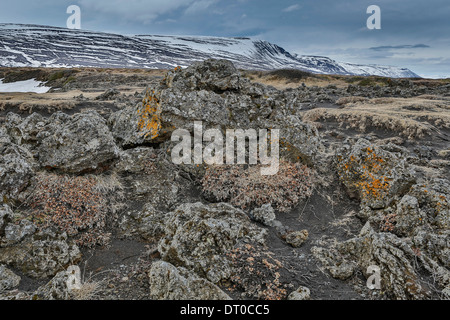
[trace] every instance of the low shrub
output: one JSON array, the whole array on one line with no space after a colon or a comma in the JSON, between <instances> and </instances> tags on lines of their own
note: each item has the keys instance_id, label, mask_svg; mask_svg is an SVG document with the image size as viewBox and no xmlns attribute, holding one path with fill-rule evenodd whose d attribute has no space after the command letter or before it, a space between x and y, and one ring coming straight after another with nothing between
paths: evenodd
<instances>
[{"instance_id":1,"label":"low shrub","mask_svg":"<svg viewBox=\"0 0 450 320\"><path fill-rule=\"evenodd\" d=\"M307 78L312 78L317 76L309 72L296 69L280 69L278 70L270 71L268 74L279 80L285 80L288 82L293 82L306 79Z\"/></svg>"},{"instance_id":2,"label":"low shrub","mask_svg":"<svg viewBox=\"0 0 450 320\"><path fill-rule=\"evenodd\" d=\"M74 176L50 174L39 174L36 178L36 187L27 201L31 208L31 220L41 229L52 227L73 237L78 245L83 246L91 247L98 244L103 245L108 244L111 235L105 232L105 228L108 209L108 201L106 197L105 188L104 184L99 183L98 178L93 176Z\"/></svg>"},{"instance_id":3,"label":"low shrub","mask_svg":"<svg viewBox=\"0 0 450 320\"><path fill-rule=\"evenodd\" d=\"M205 195L211 197L211 196L219 201L227 201L234 205L244 209L252 207L259 207L264 204L270 203L274 208L285 213L298 204L300 200L310 196L313 188L313 170L299 163L292 163L284 160L280 160L278 173L274 175L261 175L260 171L261 165L228 165L210 166L206 168L205 174L201 182L202 188Z\"/></svg>"},{"instance_id":4,"label":"low shrub","mask_svg":"<svg viewBox=\"0 0 450 320\"><path fill-rule=\"evenodd\" d=\"M284 299L287 295L287 291L288 285L281 282L281 275L279 271L283 266L281 262L273 257L273 253L266 250L258 245L246 243L239 245L226 255L230 259L233 270L233 274L230 279L233 284L230 289L238 289L243 290L245 295L250 298L255 298L265 300L279 300Z\"/></svg>"}]
</instances>

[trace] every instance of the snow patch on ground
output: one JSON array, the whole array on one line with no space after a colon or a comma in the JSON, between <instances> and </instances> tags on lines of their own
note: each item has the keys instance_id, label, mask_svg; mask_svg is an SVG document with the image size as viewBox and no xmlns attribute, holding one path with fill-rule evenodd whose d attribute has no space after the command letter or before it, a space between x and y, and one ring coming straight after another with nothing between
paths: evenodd
<instances>
[{"instance_id":1,"label":"snow patch on ground","mask_svg":"<svg viewBox=\"0 0 450 320\"><path fill-rule=\"evenodd\" d=\"M43 83L34 79L24 80L25 81L20 81L9 83L3 83L3 79L0 79L0 92L30 92L41 93L45 93L51 88L42 85Z\"/></svg>"}]
</instances>

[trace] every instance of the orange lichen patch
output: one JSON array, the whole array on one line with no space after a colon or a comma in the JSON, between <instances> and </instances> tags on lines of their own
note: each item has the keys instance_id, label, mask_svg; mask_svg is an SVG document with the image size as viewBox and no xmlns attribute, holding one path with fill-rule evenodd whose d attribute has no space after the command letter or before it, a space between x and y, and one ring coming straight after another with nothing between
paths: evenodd
<instances>
[{"instance_id":1,"label":"orange lichen patch","mask_svg":"<svg viewBox=\"0 0 450 320\"><path fill-rule=\"evenodd\" d=\"M142 101L142 108L138 110L139 117L138 127L139 131L143 131L144 138L150 137L151 140L157 137L161 128L160 111L160 100L158 96L154 90L147 90L146 94Z\"/></svg>"},{"instance_id":2,"label":"orange lichen patch","mask_svg":"<svg viewBox=\"0 0 450 320\"><path fill-rule=\"evenodd\" d=\"M390 188L390 182L392 179L387 176L384 168L385 160L381 156L377 155L374 149L369 146L362 154L359 158L352 155L346 160L341 156L337 156L338 164L338 173L341 180L346 182L348 186L355 188L363 199L372 200L382 199L388 192Z\"/></svg>"}]
</instances>

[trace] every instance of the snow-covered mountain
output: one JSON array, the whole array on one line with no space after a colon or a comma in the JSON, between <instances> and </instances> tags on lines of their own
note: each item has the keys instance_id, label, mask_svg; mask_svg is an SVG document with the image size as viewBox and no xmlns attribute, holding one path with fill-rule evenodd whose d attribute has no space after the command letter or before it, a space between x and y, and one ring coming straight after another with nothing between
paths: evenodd
<instances>
[{"instance_id":1,"label":"snow-covered mountain","mask_svg":"<svg viewBox=\"0 0 450 320\"><path fill-rule=\"evenodd\" d=\"M363 75L375 75L391 77L419 77L415 73L405 68L390 66L368 65L361 65L338 62L326 57L314 56L306 56L291 54L279 46L266 41L242 38L208 37L195 36L123 35L46 26L14 24L0 24L0 66L7 67L110 67L133 68L159 68L166 69L178 66L184 67L189 65L193 62L210 58L231 60L237 67L244 69L264 70L283 69L289 68L324 74Z\"/></svg>"}]
</instances>

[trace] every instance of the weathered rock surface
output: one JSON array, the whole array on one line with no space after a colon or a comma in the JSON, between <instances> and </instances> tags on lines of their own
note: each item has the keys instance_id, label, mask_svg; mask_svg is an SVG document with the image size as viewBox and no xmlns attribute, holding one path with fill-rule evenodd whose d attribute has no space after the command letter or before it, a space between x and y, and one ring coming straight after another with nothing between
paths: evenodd
<instances>
[{"instance_id":1,"label":"weathered rock surface","mask_svg":"<svg viewBox=\"0 0 450 320\"><path fill-rule=\"evenodd\" d=\"M4 247L0 247L0 263L8 265L18 269L28 276L36 278L43 278L54 275L63 268L68 265L76 262L81 258L81 254L78 248L75 244L71 244L68 240L66 234L57 234L47 230L35 234L27 238L16 244Z\"/></svg>"},{"instance_id":2,"label":"weathered rock surface","mask_svg":"<svg viewBox=\"0 0 450 320\"><path fill-rule=\"evenodd\" d=\"M302 286L301 285L298 289L289 294L290 295L286 298L289 300L310 300L310 292L309 288Z\"/></svg>"},{"instance_id":3,"label":"weathered rock surface","mask_svg":"<svg viewBox=\"0 0 450 320\"><path fill-rule=\"evenodd\" d=\"M173 74L169 74L168 78L169 86L182 90L192 90L223 91L234 91L239 90L244 82L248 82L248 80L240 77L240 74L231 61L225 60L220 60L210 59L200 62L194 62L189 68L181 69Z\"/></svg>"},{"instance_id":4,"label":"weathered rock surface","mask_svg":"<svg viewBox=\"0 0 450 320\"><path fill-rule=\"evenodd\" d=\"M182 266L194 271L199 275L205 277L215 284L222 279L227 279L231 274L231 269L225 254L235 246L238 242L247 240L258 243L264 243L268 232L252 224L244 212L226 203L219 203L206 205L199 202L180 205L177 209L167 214L164 232L165 236L159 241L158 248L162 259L172 263L177 266Z\"/></svg>"},{"instance_id":5,"label":"weathered rock surface","mask_svg":"<svg viewBox=\"0 0 450 320\"><path fill-rule=\"evenodd\" d=\"M95 98L97 100L114 100L116 96L120 94L120 93L117 89L113 88L109 88L111 89L107 89L106 91Z\"/></svg>"},{"instance_id":6,"label":"weathered rock surface","mask_svg":"<svg viewBox=\"0 0 450 320\"><path fill-rule=\"evenodd\" d=\"M417 199L421 211L425 213L427 220L432 226L437 228L440 232L450 230L450 181L447 179L434 179L426 184L417 184L411 187L409 194Z\"/></svg>"},{"instance_id":7,"label":"weathered rock surface","mask_svg":"<svg viewBox=\"0 0 450 320\"><path fill-rule=\"evenodd\" d=\"M150 293L151 299L164 300L231 300L231 298L213 283L182 267L177 267L165 261L157 261L153 263L149 272Z\"/></svg>"},{"instance_id":8,"label":"weathered rock surface","mask_svg":"<svg viewBox=\"0 0 450 320\"><path fill-rule=\"evenodd\" d=\"M119 222L119 227L123 236L134 236L136 235L146 240L158 239L164 235L166 215L162 211L155 209L152 204L147 203L142 210L129 210L124 214Z\"/></svg>"},{"instance_id":9,"label":"weathered rock surface","mask_svg":"<svg viewBox=\"0 0 450 320\"><path fill-rule=\"evenodd\" d=\"M276 218L275 212L271 205L272 204L264 204L259 208L255 208L251 213L251 217L255 220L264 224L265 225L269 226L273 225L274 221Z\"/></svg>"},{"instance_id":10,"label":"weathered rock surface","mask_svg":"<svg viewBox=\"0 0 450 320\"><path fill-rule=\"evenodd\" d=\"M6 129L13 140L16 144L23 146L33 152L36 145L38 141L37 136L45 127L48 123L48 119L39 114L35 112L25 118L23 118L17 114L11 112L7 114L7 118L5 124Z\"/></svg>"},{"instance_id":11,"label":"weathered rock surface","mask_svg":"<svg viewBox=\"0 0 450 320\"><path fill-rule=\"evenodd\" d=\"M309 234L307 230L302 230L300 231L294 231L287 233L285 240L289 244L293 247L297 248L301 246L308 238Z\"/></svg>"},{"instance_id":12,"label":"weathered rock surface","mask_svg":"<svg viewBox=\"0 0 450 320\"><path fill-rule=\"evenodd\" d=\"M5 228L5 241L8 243L13 243L18 242L25 238L26 236L34 234L36 232L37 228L32 222L27 220L23 219L18 224L12 223L7 224Z\"/></svg>"},{"instance_id":13,"label":"weathered rock surface","mask_svg":"<svg viewBox=\"0 0 450 320\"><path fill-rule=\"evenodd\" d=\"M422 282L420 277L416 270L415 263L419 260L427 270L433 273L441 286L447 287L449 279L449 271L444 268L439 266L423 253L419 255L418 252L413 250L413 245L411 241L405 238L400 238L391 233L382 232L378 233L374 231L368 221L361 231L359 237L342 242L328 248L313 247L311 250L313 254L335 278L346 279L351 276L359 268L365 275L369 266L376 266L380 268L381 284L381 289L396 299L423 299L429 297L430 293L430 288Z\"/></svg>"},{"instance_id":14,"label":"weathered rock surface","mask_svg":"<svg viewBox=\"0 0 450 320\"><path fill-rule=\"evenodd\" d=\"M72 173L79 173L85 171L92 171L100 169L118 156L119 151L111 134L105 120L95 111L88 111L90 112L76 114L72 116L59 112L52 115L44 129L37 136L39 143L37 150L38 156L41 166L52 169L58 169Z\"/></svg>"},{"instance_id":15,"label":"weathered rock surface","mask_svg":"<svg viewBox=\"0 0 450 320\"><path fill-rule=\"evenodd\" d=\"M30 180L34 173L32 156L28 150L11 142L0 142L0 201L7 202L12 200L16 200L20 192L25 188L26 188Z\"/></svg>"},{"instance_id":16,"label":"weathered rock surface","mask_svg":"<svg viewBox=\"0 0 450 320\"><path fill-rule=\"evenodd\" d=\"M0 237L4 235L4 228L7 224L8 220L10 220L13 215L13 212L9 206L10 205L4 204L1 206L0 207Z\"/></svg>"},{"instance_id":17,"label":"weathered rock surface","mask_svg":"<svg viewBox=\"0 0 450 320\"><path fill-rule=\"evenodd\" d=\"M346 280L350 278L355 273L357 266L355 262L345 260L333 247L329 248L317 247L316 246L311 248L311 252L316 259L320 262L322 266L326 268L334 278L342 280Z\"/></svg>"},{"instance_id":18,"label":"weathered rock surface","mask_svg":"<svg viewBox=\"0 0 450 320\"><path fill-rule=\"evenodd\" d=\"M77 283L78 287L73 284L69 285L70 282L81 281L81 279L74 280L73 277L74 273L72 273L73 269L70 267L66 270L60 271L48 282L44 285L40 286L33 294L33 299L50 300L68 300L74 298L74 288L80 289L79 286L80 284Z\"/></svg>"},{"instance_id":19,"label":"weathered rock surface","mask_svg":"<svg viewBox=\"0 0 450 320\"><path fill-rule=\"evenodd\" d=\"M387 207L393 200L397 196L403 196L415 182L415 172L407 163L405 154L405 150L391 143L387 145L378 146L365 139L359 139L354 145L346 145L337 151L337 168L340 180L345 186L350 197L361 199L362 206L367 206L372 209L381 209Z\"/></svg>"},{"instance_id":20,"label":"weathered rock surface","mask_svg":"<svg viewBox=\"0 0 450 320\"><path fill-rule=\"evenodd\" d=\"M169 72L162 84L158 86L150 88L152 93L152 101L157 101L154 106L155 110L148 117L154 118L157 123L153 128L155 132L150 135L148 130L139 128L143 107L142 103L128 107L111 115L108 121L112 132L120 146L134 146L146 143L158 143L170 140L170 133L176 129L186 129L192 133L195 121L203 121L203 129L216 128L222 130L225 135L225 128L246 129L280 129L285 147L291 149L290 154L295 153L295 158L311 163L321 146L319 135L316 128L301 121L300 117L292 113L296 105L288 104L285 96L280 91L257 84L252 84L240 75L239 71L229 62L221 60L209 60L205 62L195 64L185 69Z\"/></svg>"},{"instance_id":21,"label":"weathered rock surface","mask_svg":"<svg viewBox=\"0 0 450 320\"><path fill-rule=\"evenodd\" d=\"M15 113L8 113L5 124L6 130L14 142L29 151L41 167L60 170L71 173L77 173L99 169L117 157L119 151L104 119L96 111L91 110L76 114L70 116L62 112L56 112L46 119L36 112L23 119Z\"/></svg>"},{"instance_id":22,"label":"weathered rock surface","mask_svg":"<svg viewBox=\"0 0 450 320\"><path fill-rule=\"evenodd\" d=\"M18 286L20 282L21 278L3 265L0 265L0 292L2 292L5 290L9 290L14 288Z\"/></svg>"},{"instance_id":23,"label":"weathered rock surface","mask_svg":"<svg viewBox=\"0 0 450 320\"><path fill-rule=\"evenodd\" d=\"M181 176L174 166L171 160L159 155L157 150L147 147L138 147L119 152L119 160L115 163L114 167L119 173L123 174L123 183L129 187L129 199L135 199L146 202L158 210L169 211L179 204L185 202L189 202L193 189L191 185L191 180Z\"/></svg>"}]
</instances>

